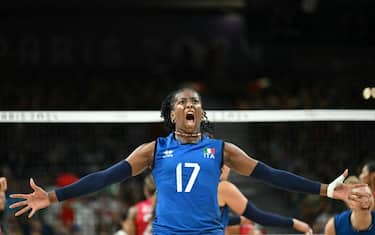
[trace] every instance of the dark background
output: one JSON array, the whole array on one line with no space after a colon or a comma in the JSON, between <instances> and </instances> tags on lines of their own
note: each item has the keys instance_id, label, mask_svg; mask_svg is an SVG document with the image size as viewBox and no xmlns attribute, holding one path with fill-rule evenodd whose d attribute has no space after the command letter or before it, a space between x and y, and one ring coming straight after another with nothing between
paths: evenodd
<instances>
[{"instance_id":1,"label":"dark background","mask_svg":"<svg viewBox=\"0 0 375 235\"><path fill-rule=\"evenodd\" d=\"M24 1L1 2L0 11L0 111L23 110L159 110L162 99L171 91L182 86L192 86L200 91L207 109L374 109L375 98L363 99L362 92L365 87L375 87L375 63L374 2L370 0L285 0L209 1L188 0L120 1L115 0L77 1ZM112 164L130 153L136 146L166 133L161 124L13 124L0 124L0 170L9 180L9 192L27 192L29 176L45 187L55 187L60 173L73 173L79 177ZM356 175L366 160L373 159L372 147L375 131L373 122L307 122L303 123L275 123L217 124L217 137L236 143L257 158L275 167L288 170L313 179L329 182L346 168ZM247 196L261 208L301 218L313 225L320 214L328 211L320 200L293 193L286 193L234 176L233 180ZM94 226L98 234L111 234L118 228L121 214L131 205L142 198L141 184L144 174L117 189L88 198L91 208L100 208L96 205L107 197L120 204L123 211L106 211L108 203L94 212L102 219ZM22 234L28 234L37 226L24 218L16 220L8 210L3 219L12 235L22 227ZM330 213L343 210L345 205L330 201ZM50 225L41 212L37 220L44 226ZM63 226L72 235L71 227ZM268 229L269 233L282 231ZM41 234L58 234L45 231Z\"/></svg>"},{"instance_id":2,"label":"dark background","mask_svg":"<svg viewBox=\"0 0 375 235\"><path fill-rule=\"evenodd\" d=\"M117 1L21 1L2 3L0 21L1 109L158 109L161 98L169 91L187 82L198 82L208 96L225 97L227 107L238 106L243 100L251 102L258 91L258 78L267 78L270 84L260 95L266 97L272 94L280 99L284 96L300 97L307 93L313 93L309 104L280 108L318 108L324 106L331 108L372 108L375 100L362 100L363 87L374 86L374 47L373 14L374 4L371 0L349 1L289 0L281 2L276 1ZM270 108L268 104L260 104L260 108ZM138 86L141 80L142 87Z\"/></svg>"}]
</instances>

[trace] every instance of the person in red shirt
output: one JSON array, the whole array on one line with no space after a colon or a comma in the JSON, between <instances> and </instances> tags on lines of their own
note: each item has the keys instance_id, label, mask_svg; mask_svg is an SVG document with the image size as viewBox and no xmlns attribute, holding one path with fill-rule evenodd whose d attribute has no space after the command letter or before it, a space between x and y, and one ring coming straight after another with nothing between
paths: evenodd
<instances>
[{"instance_id":1,"label":"person in red shirt","mask_svg":"<svg viewBox=\"0 0 375 235\"><path fill-rule=\"evenodd\" d=\"M151 174L150 174L145 177L144 184L144 190L145 200L139 202L135 205L129 209L128 216L125 222L127 225L128 231L126 232L130 235L143 235L146 228L149 223L152 216L153 206L153 199L155 192L155 186L153 178Z\"/></svg>"}]
</instances>

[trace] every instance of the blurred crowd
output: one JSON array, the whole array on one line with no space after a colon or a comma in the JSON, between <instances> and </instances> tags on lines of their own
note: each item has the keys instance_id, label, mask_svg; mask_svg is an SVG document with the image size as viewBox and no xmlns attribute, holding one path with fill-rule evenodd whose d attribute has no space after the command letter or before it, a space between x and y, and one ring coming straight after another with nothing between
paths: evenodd
<instances>
[{"instance_id":1,"label":"blurred crowd","mask_svg":"<svg viewBox=\"0 0 375 235\"><path fill-rule=\"evenodd\" d=\"M162 99L169 91L182 86L192 86L201 92L206 103L206 109L317 109L322 108L341 109L345 108L350 109L370 108L374 106L375 99L365 100L361 94L366 85L371 87L371 82L361 81L354 83L350 80L332 80L274 79L268 77L246 80L229 80L213 82L205 80L154 79L148 79L141 77L134 79L127 79L115 78L111 79L99 78L86 78L79 77L53 80L40 78L30 79L0 80L0 110L158 110Z\"/></svg>"},{"instance_id":2,"label":"blurred crowd","mask_svg":"<svg viewBox=\"0 0 375 235\"><path fill-rule=\"evenodd\" d=\"M193 87L201 93L207 109L221 110L226 109L373 109L375 99L364 100L361 93L366 86L374 86L373 32L370 28L374 14L366 4L358 4L355 9L343 1L324 2L315 0L282 2L268 1L248 1L244 14L237 12L198 11L164 12L137 15L127 9L80 13L66 17L69 13L50 15L47 23L44 17L11 15L5 7L0 22L0 111L23 110L158 110L162 100L170 91L183 86ZM104 168L125 157L139 144L166 133L161 124L41 124L1 123L0 128L0 175L8 178L7 195L28 189L29 177L33 177L41 185L51 188L61 186L93 171ZM374 159L370 147L375 137L373 122L320 122L316 123L267 123L233 124L245 133L239 145L270 165L324 182L332 180L346 168L352 173L358 173L360 165L368 159ZM143 174L124 184L117 185L102 192L56 205L39 213L30 220L25 217L15 218L6 205L1 213L2 228L11 235L96 235L113 234L119 230L129 208L144 198L142 190ZM284 202L290 208L300 207L290 213L297 213L304 221L314 224L314 231L321 232L324 224L333 213L341 210L344 206L318 197L285 193ZM237 133L223 131L221 124L217 124L217 137L231 140ZM243 190L249 185L238 185ZM7 206L13 201L8 197ZM257 11L249 13L256 6Z\"/></svg>"},{"instance_id":3,"label":"blurred crowd","mask_svg":"<svg viewBox=\"0 0 375 235\"><path fill-rule=\"evenodd\" d=\"M9 186L8 192L22 192L28 188L28 177L33 177L41 185L47 185L51 188L57 187L93 171L104 168L128 155L143 140L152 140L157 136L166 134L161 123L149 124L45 124L1 124L0 168L2 175L8 176ZM351 122L321 122L317 123L268 123L238 124L246 134L246 139L242 140L249 147L248 151L273 166L328 183L345 168L349 168L351 172L356 173L363 161L372 158L369 146L375 137L371 123ZM39 214L30 220L25 218L15 219L10 210L6 208L3 218L7 228L14 234L112 234L121 227L121 219L130 206L143 199L142 188L143 174L130 182L112 187L98 194L57 205ZM27 89L10 99L12 92L22 88L13 83L1 81L7 86L1 86L5 99L0 100L3 110L43 110L74 109L78 110L95 109L158 109L160 104L157 99L166 88L154 81L144 86L150 92L139 92L135 82L109 81L91 81L92 87L100 87L104 90L86 88L83 82L75 87L67 80L40 87L30 82L31 89ZM232 107L236 109L265 109L320 108L341 107L338 96L327 94L319 83L297 88L298 83L289 85L265 78L247 82L236 93L220 95L220 91L210 91L208 83L194 81L178 84L182 86L192 86L201 91L209 108ZM284 203L292 208L297 204L301 206L295 211L304 220L322 229L323 222L335 211L341 210L344 206L316 197L285 193ZM229 139L235 137L226 132L224 138ZM243 190L249 185L238 185ZM220 124L216 124L219 134L220 138ZM63 93L70 87L69 95ZM171 81L169 86L178 85ZM355 99L348 103L355 105ZM137 104L146 104L150 106L141 106ZM154 94L156 86L159 90Z\"/></svg>"}]
</instances>

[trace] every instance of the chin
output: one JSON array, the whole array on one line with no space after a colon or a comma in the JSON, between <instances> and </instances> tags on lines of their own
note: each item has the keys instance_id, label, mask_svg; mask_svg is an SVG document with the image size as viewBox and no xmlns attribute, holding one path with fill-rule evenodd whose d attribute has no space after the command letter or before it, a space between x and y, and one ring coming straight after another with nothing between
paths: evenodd
<instances>
[{"instance_id":1,"label":"chin","mask_svg":"<svg viewBox=\"0 0 375 235\"><path fill-rule=\"evenodd\" d=\"M199 127L198 129L195 123L193 124L186 124L184 128L186 132L195 132L199 131Z\"/></svg>"},{"instance_id":2,"label":"chin","mask_svg":"<svg viewBox=\"0 0 375 235\"><path fill-rule=\"evenodd\" d=\"M372 210L371 207L367 207L369 208L360 208L360 211L363 212L370 212Z\"/></svg>"}]
</instances>

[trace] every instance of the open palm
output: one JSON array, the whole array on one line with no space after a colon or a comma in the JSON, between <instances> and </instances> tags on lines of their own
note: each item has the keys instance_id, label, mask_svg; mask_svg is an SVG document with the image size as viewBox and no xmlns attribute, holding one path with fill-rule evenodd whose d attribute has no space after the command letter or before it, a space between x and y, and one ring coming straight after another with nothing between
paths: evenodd
<instances>
[{"instance_id":1,"label":"open palm","mask_svg":"<svg viewBox=\"0 0 375 235\"><path fill-rule=\"evenodd\" d=\"M15 208L23 206L23 208L16 212L14 216L18 216L21 215L30 210L32 210L31 211L28 216L29 218L33 216L35 212L39 210L47 207L51 204L49 199L48 197L48 193L40 187L36 185L32 178L31 180L30 178L30 185L34 192L29 194L14 194L10 195L11 198L20 199L24 199L24 200L14 203L10 205L10 208Z\"/></svg>"}]
</instances>

